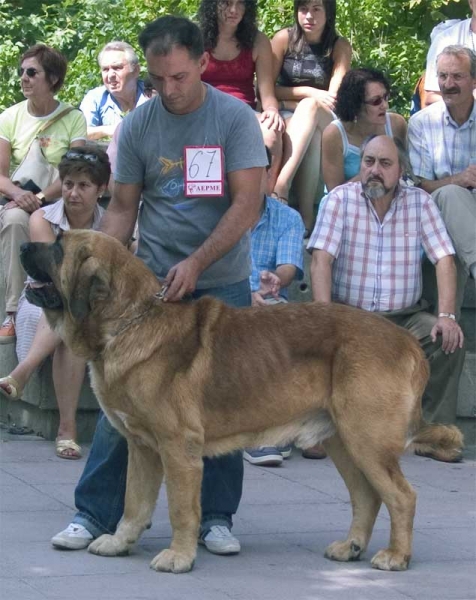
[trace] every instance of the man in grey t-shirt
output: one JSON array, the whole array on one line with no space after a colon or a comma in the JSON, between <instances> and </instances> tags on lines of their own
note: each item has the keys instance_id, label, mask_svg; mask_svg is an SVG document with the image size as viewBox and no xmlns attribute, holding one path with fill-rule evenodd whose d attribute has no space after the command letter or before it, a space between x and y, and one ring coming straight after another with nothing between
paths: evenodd
<instances>
[{"instance_id":1,"label":"man in grey t-shirt","mask_svg":"<svg viewBox=\"0 0 476 600\"><path fill-rule=\"evenodd\" d=\"M139 42L145 54L150 78L160 96L137 108L124 119L118 145L118 157L113 196L102 224L102 230L126 243L132 235L141 197L143 201L139 213L139 256L168 286L164 301L178 301L187 293L197 298L206 294L215 296L234 306L249 306L251 302L249 282L250 268L249 229L258 218L261 201L260 184L263 169L268 163L258 122L252 110L244 103L201 82L201 75L209 62L198 27L186 19L168 16L158 19L146 27L139 37ZM78 549L86 547L93 538L114 530L123 513L127 451L125 440L102 417L98 423L89 458L75 494L78 512L69 527L52 538L53 545L60 548ZM243 463L240 453L204 460L200 541L213 553L229 555L240 551L239 541L231 535L232 516L237 510L242 491Z\"/></svg>"}]
</instances>

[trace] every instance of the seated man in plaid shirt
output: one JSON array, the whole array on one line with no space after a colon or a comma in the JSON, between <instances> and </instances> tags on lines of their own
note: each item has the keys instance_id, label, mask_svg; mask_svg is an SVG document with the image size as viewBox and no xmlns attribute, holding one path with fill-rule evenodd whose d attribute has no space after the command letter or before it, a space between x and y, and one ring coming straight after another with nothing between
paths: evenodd
<instances>
[{"instance_id":1,"label":"seated man in plaid shirt","mask_svg":"<svg viewBox=\"0 0 476 600\"><path fill-rule=\"evenodd\" d=\"M476 88L476 53L468 47L454 45L445 47L437 59L437 75L443 101L436 102L410 118L408 133L410 159L414 174L419 178L421 188L431 194L440 211L455 248L457 273L456 314L459 314L468 275L476 278L476 103L473 92Z\"/></svg>"},{"instance_id":2,"label":"seated man in plaid shirt","mask_svg":"<svg viewBox=\"0 0 476 600\"><path fill-rule=\"evenodd\" d=\"M300 214L292 208L273 198L265 196L265 192L267 185L267 177L265 171L262 182L262 192L264 196L264 200L259 218L251 230L251 252L252 272L250 276L250 283L253 306L263 306L280 302L287 302L287 288L294 279L303 279L303 240L305 228ZM262 447L255 449L245 449L244 458L252 464L263 466L274 466L278 465L291 454L291 446L284 447ZM269 162L271 158L268 148L266 148Z\"/></svg>"},{"instance_id":3,"label":"seated man in plaid shirt","mask_svg":"<svg viewBox=\"0 0 476 600\"><path fill-rule=\"evenodd\" d=\"M399 181L406 163L405 151L387 136L376 136L361 147L361 182L351 182L334 189L322 202L308 248L312 252L311 275L314 300L325 302L335 301L379 313L412 332L418 338L430 364L430 379L423 398L423 412L425 420L449 423L455 422L458 385L464 359L463 334L455 318L456 273L453 256L455 252L439 212L430 195L419 188L399 186ZM435 265L439 294L439 317L425 311L425 304L421 299L422 285L421 248ZM449 454L437 450L423 455L439 460L454 462L461 460L461 451Z\"/></svg>"}]
</instances>

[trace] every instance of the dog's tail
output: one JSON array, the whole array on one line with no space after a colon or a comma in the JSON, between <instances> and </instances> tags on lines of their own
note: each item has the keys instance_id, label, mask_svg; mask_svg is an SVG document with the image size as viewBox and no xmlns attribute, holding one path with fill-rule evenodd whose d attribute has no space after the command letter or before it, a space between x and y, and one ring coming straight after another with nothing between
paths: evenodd
<instances>
[{"instance_id":1,"label":"dog's tail","mask_svg":"<svg viewBox=\"0 0 476 600\"><path fill-rule=\"evenodd\" d=\"M431 457L446 462L459 462L462 458L462 452L464 444L464 437L459 428L453 425L429 424L422 421L420 427L413 437L411 447L418 455Z\"/></svg>"}]
</instances>

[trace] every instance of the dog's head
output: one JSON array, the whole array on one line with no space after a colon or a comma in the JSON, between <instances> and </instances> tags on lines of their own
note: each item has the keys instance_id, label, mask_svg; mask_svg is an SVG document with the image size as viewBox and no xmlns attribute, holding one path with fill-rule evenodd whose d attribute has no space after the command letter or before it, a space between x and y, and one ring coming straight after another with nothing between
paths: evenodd
<instances>
[{"instance_id":1,"label":"dog's head","mask_svg":"<svg viewBox=\"0 0 476 600\"><path fill-rule=\"evenodd\" d=\"M21 260L26 272L36 281L27 287L26 296L30 302L44 309L46 316L52 327L62 331L63 338L88 339L88 345L99 344L99 337L104 338L107 323L117 328L117 321L133 315L161 287L153 274L118 241L104 234L87 230L78 230L60 234L53 243L25 243L21 249ZM70 344L72 340L66 339Z\"/></svg>"}]
</instances>

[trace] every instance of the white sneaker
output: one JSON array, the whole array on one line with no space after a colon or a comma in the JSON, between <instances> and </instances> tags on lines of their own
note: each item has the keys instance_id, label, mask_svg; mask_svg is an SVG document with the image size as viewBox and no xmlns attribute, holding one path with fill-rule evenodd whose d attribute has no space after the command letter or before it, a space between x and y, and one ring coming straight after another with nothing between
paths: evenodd
<instances>
[{"instance_id":1,"label":"white sneaker","mask_svg":"<svg viewBox=\"0 0 476 600\"><path fill-rule=\"evenodd\" d=\"M94 539L92 534L82 525L71 522L67 528L54 536L51 540L52 545L56 548L63 549L78 550L88 547L92 540Z\"/></svg>"},{"instance_id":2,"label":"white sneaker","mask_svg":"<svg viewBox=\"0 0 476 600\"><path fill-rule=\"evenodd\" d=\"M205 545L206 549L212 553L220 555L238 554L241 549L240 542L232 535L230 530L227 526L215 525L211 527L209 532L203 538L199 537L199 544Z\"/></svg>"}]
</instances>

